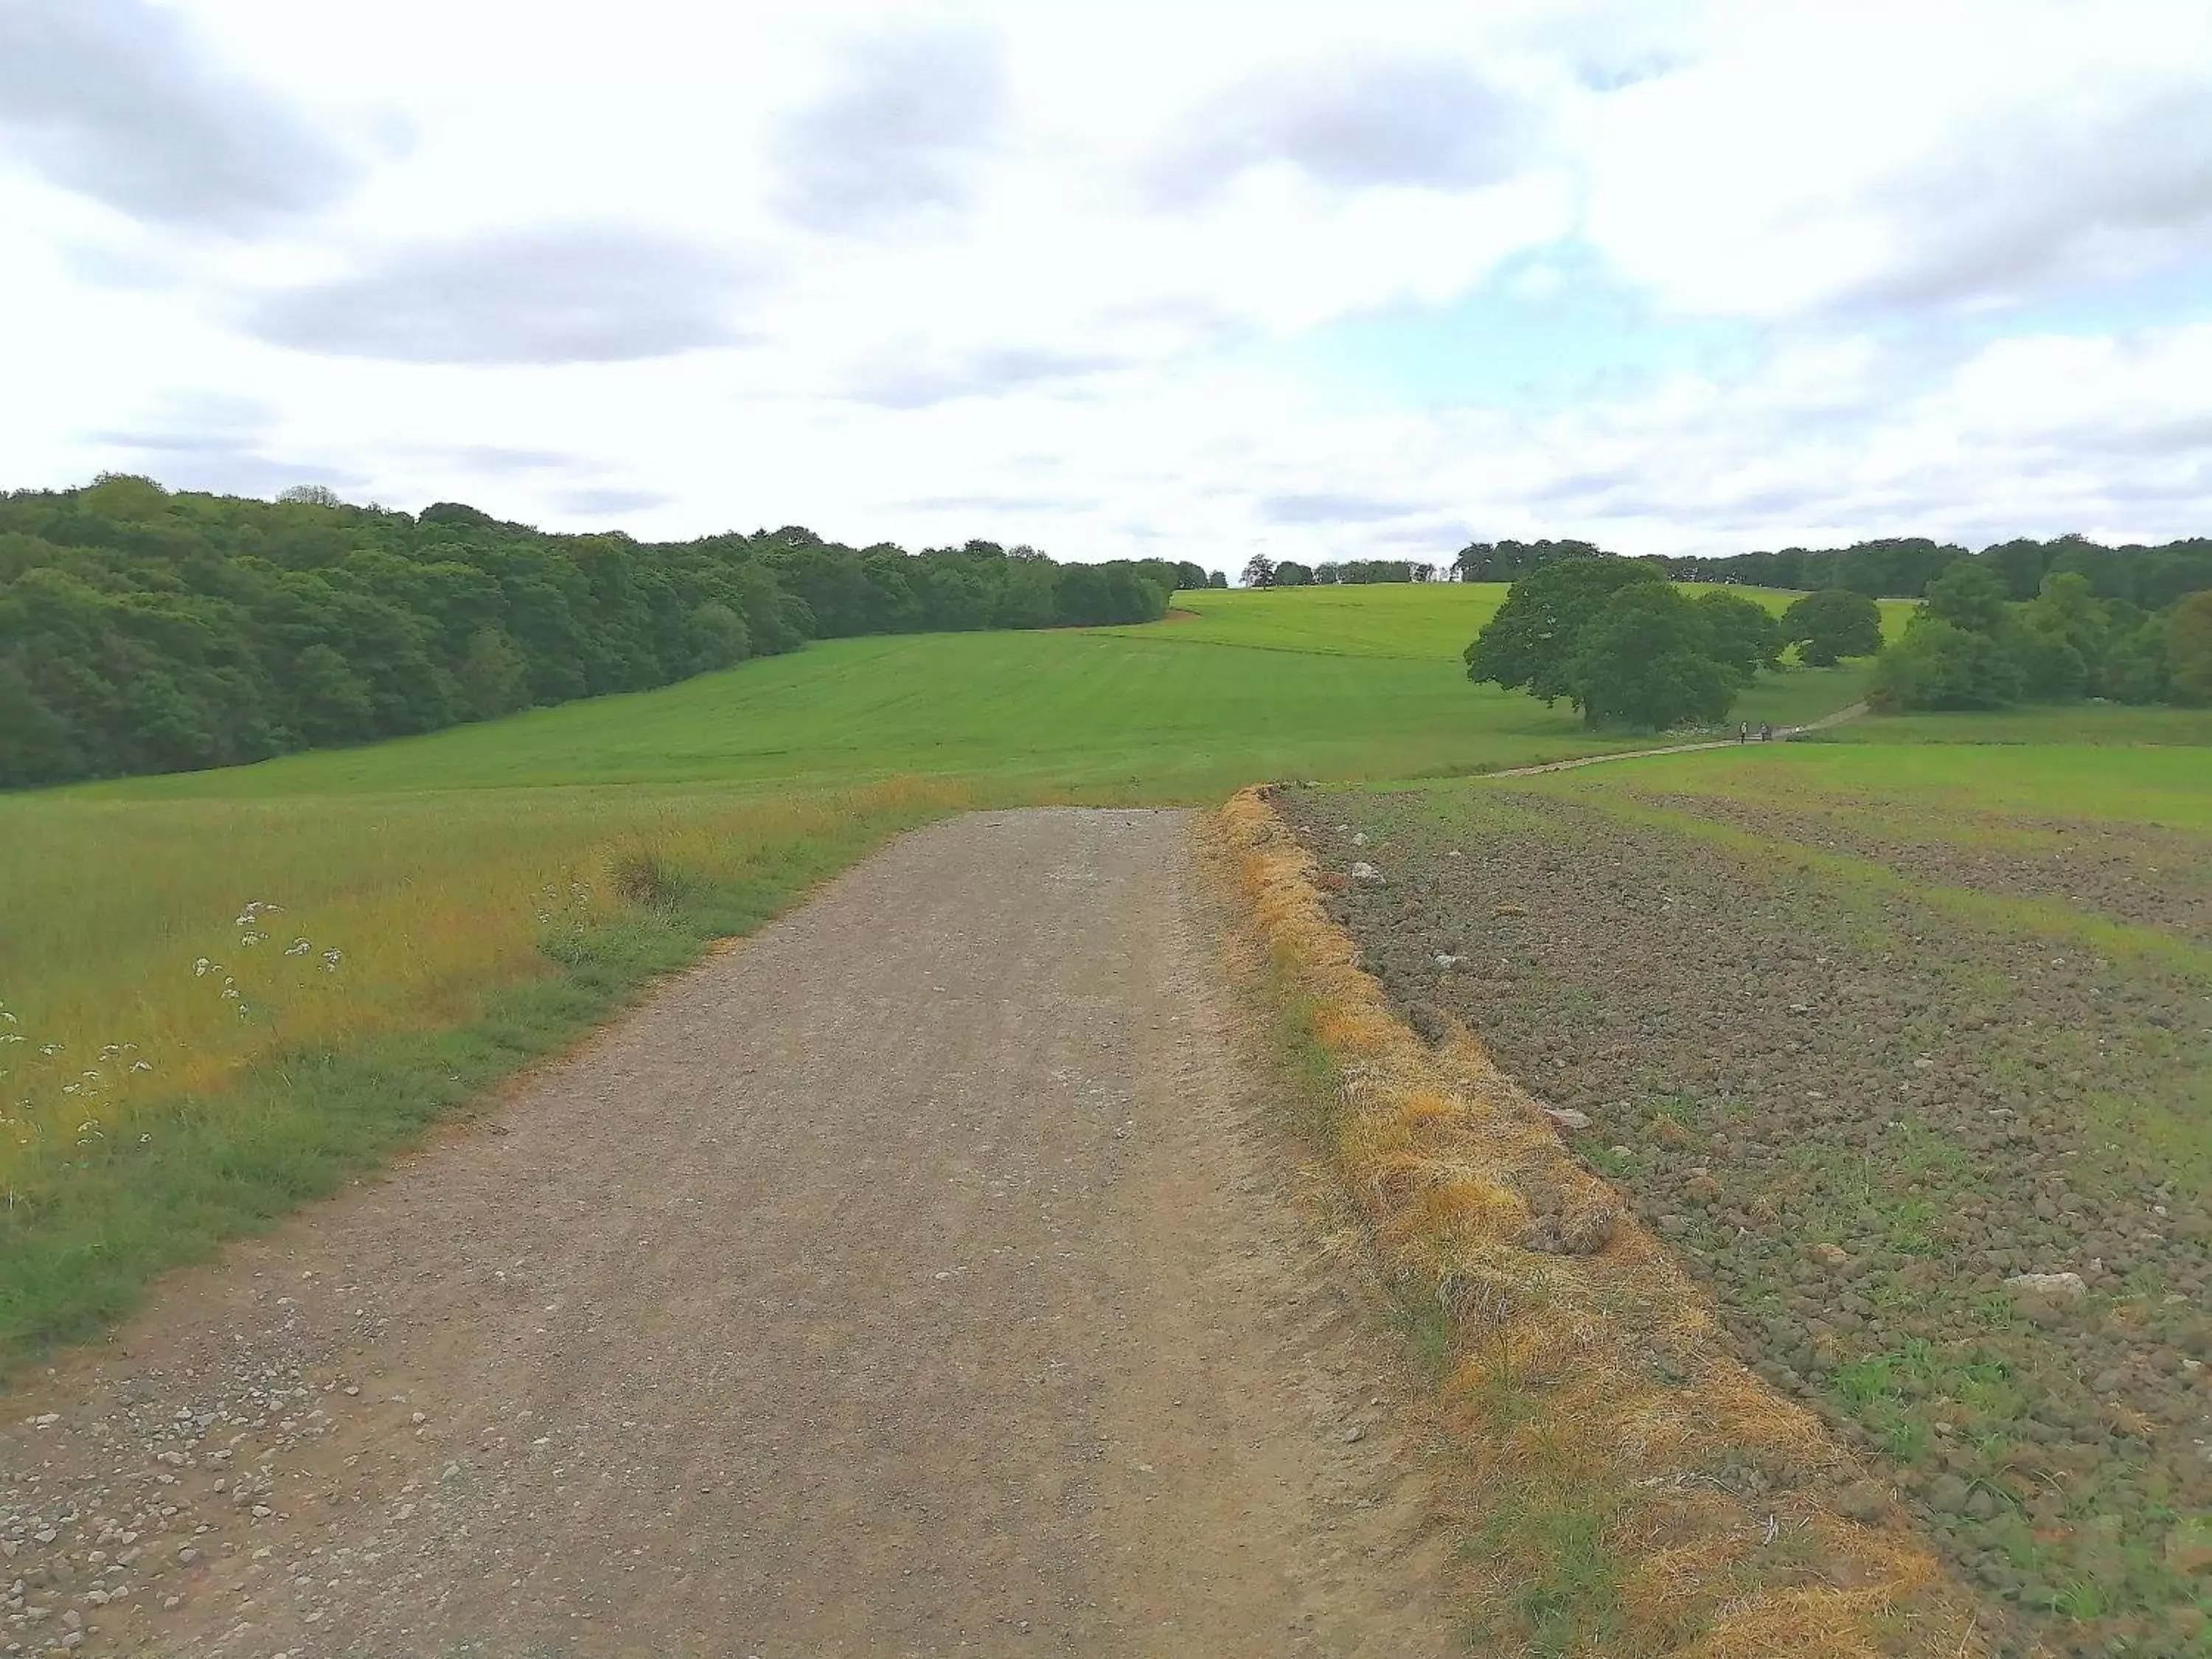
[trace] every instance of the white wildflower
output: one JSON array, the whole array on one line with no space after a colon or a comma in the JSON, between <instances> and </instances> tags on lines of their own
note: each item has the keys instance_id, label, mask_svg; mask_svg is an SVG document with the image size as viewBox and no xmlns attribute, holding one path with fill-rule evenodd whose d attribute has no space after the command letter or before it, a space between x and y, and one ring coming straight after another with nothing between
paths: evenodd
<instances>
[{"instance_id":1,"label":"white wildflower","mask_svg":"<svg viewBox=\"0 0 2212 1659\"><path fill-rule=\"evenodd\" d=\"M203 977L217 965L204 956L195 962L193 971L195 977Z\"/></svg>"},{"instance_id":2,"label":"white wildflower","mask_svg":"<svg viewBox=\"0 0 2212 1659\"><path fill-rule=\"evenodd\" d=\"M305 938L298 938L287 946L283 953L286 957L296 957L306 954L312 950L311 941Z\"/></svg>"}]
</instances>

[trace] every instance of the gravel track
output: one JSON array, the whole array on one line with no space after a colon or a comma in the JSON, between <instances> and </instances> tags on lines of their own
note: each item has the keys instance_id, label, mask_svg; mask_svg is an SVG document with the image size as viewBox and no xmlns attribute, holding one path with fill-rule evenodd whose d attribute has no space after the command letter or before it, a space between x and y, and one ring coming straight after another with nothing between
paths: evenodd
<instances>
[{"instance_id":1,"label":"gravel track","mask_svg":"<svg viewBox=\"0 0 2212 1659\"><path fill-rule=\"evenodd\" d=\"M0 1449L0 1650L224 1655L1442 1654L1454 1650L1438 1494L1449 1467L1355 1267L1291 1198L1304 1177L1270 1125L1175 813L1053 810L969 817L908 836L765 931L673 983L644 1009L389 1174L170 1284L144 1318L10 1399Z\"/></svg>"}]
</instances>

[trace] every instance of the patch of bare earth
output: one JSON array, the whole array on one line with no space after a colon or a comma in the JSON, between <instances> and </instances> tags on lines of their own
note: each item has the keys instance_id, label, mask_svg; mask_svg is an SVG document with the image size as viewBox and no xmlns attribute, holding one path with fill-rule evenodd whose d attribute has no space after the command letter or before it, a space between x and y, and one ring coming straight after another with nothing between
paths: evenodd
<instances>
[{"instance_id":1,"label":"patch of bare earth","mask_svg":"<svg viewBox=\"0 0 2212 1659\"><path fill-rule=\"evenodd\" d=\"M226 1655L1444 1654L1455 1647L1438 1501L1445 1463L1391 1341L1375 1332L1357 1277L1309 1221L1231 1010L1176 814L1052 811L965 817L904 839L775 926L676 982L639 1014L519 1087L482 1122L167 1288L146 1317L10 1399L0 1440L0 1650Z\"/></svg>"},{"instance_id":2,"label":"patch of bare earth","mask_svg":"<svg viewBox=\"0 0 2212 1659\"><path fill-rule=\"evenodd\" d=\"M1437 813L1425 798L1305 793L1283 803L1334 878L1334 908L1391 996L1418 1026L1454 1014L1556 1112L1577 1153L1616 1184L1715 1298L1739 1354L1887 1470L1960 1574L1982 1589L2005 1652L2163 1656L2212 1653L2212 1213L2164 1153L2112 1129L2136 1102L2183 1099L2197 1085L2212 1007L2203 986L2077 945L1966 926L1903 895L1863 891L1540 793L1484 789Z\"/></svg>"}]
</instances>

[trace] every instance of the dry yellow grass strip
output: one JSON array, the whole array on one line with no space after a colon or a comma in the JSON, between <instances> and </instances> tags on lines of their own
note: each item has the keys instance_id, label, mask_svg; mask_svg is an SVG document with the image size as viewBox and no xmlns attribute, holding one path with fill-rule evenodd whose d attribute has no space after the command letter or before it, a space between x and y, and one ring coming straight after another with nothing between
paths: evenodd
<instances>
[{"instance_id":1,"label":"dry yellow grass strip","mask_svg":"<svg viewBox=\"0 0 2212 1659\"><path fill-rule=\"evenodd\" d=\"M1334 1074L1338 1100L1325 1132L1339 1173L1362 1212L1401 1302L1431 1326L1448 1356L1452 1409L1474 1474L1478 1542L1468 1564L1477 1615L1493 1650L1552 1654L1855 1656L1986 1655L1969 1597L1944 1575L1900 1508L1804 1409L1772 1392L1724 1349L1710 1304L1609 1188L1572 1158L1537 1105L1462 1030L1431 1049L1389 1011L1349 936L1326 915L1308 855L1258 790L1245 790L1219 812L1215 832L1291 999ZM1845 1490L1861 1521L1832 1506Z\"/></svg>"}]
</instances>

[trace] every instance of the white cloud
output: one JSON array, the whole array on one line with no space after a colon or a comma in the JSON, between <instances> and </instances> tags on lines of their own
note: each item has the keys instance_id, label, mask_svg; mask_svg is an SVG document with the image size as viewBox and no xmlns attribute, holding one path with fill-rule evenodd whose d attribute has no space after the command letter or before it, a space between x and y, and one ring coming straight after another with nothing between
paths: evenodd
<instances>
[{"instance_id":1,"label":"white cloud","mask_svg":"<svg viewBox=\"0 0 2212 1659\"><path fill-rule=\"evenodd\" d=\"M671 534L798 520L854 540L1025 539L1078 557L1169 550L1233 568L1255 547L1310 559L1482 535L1583 534L1629 548L1711 550L1876 533L2179 532L2212 525L2212 299L2189 286L2212 243L2212 12L2149 0L1516 0L1493 6L1133 0L1109 12L994 4L549 3L526 30L495 0L15 0L0 38L76 56L71 96L0 66L0 205L14 251L0 270L13 397L0 404L1 486L72 481L108 465L246 489L319 478L401 505L470 499L502 516ZM1574 307L1601 289L1647 335L1726 325L1731 350L1642 358L1701 367L1558 378L1538 394L1438 399L1381 347L1357 397L1299 347L1350 319L1423 319L1409 339Z\"/></svg>"},{"instance_id":2,"label":"white cloud","mask_svg":"<svg viewBox=\"0 0 2212 1659\"><path fill-rule=\"evenodd\" d=\"M171 13L144 0L17 0L0 8L0 131L15 157L58 183L135 216L181 227L241 233L328 205L343 194L360 173L359 163L289 101L208 61Z\"/></svg>"}]
</instances>

